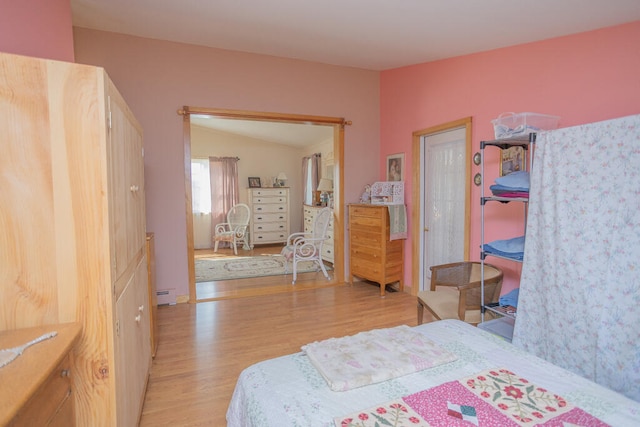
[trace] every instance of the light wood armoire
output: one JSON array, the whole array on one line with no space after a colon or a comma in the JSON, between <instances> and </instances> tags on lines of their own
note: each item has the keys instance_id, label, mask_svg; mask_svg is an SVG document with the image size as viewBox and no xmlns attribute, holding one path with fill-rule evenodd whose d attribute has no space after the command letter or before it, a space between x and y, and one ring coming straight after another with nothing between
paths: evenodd
<instances>
[{"instance_id":1,"label":"light wood armoire","mask_svg":"<svg viewBox=\"0 0 640 427\"><path fill-rule=\"evenodd\" d=\"M404 240L390 240L390 233L389 214L387 206L366 204L349 204L349 229L350 237L349 242L350 264L349 282L353 284L354 276L379 283L381 296L385 296L385 286L390 283L399 282L399 290L402 291L404 287L403 279L404 271Z\"/></svg>"},{"instance_id":2,"label":"light wood armoire","mask_svg":"<svg viewBox=\"0 0 640 427\"><path fill-rule=\"evenodd\" d=\"M142 129L102 68L0 53L0 128L2 132L0 167L0 331L75 321L82 324L82 332L74 353L74 367L71 373L77 426L135 426L139 421L151 360L151 354L147 276Z\"/></svg>"}]
</instances>

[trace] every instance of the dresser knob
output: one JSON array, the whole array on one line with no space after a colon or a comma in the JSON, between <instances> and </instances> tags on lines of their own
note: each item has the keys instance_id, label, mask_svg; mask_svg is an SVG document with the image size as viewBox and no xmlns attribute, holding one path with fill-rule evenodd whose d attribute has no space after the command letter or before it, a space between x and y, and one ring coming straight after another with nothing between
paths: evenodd
<instances>
[{"instance_id":1,"label":"dresser knob","mask_svg":"<svg viewBox=\"0 0 640 427\"><path fill-rule=\"evenodd\" d=\"M61 377L70 377L70 371L67 369L63 369L61 372Z\"/></svg>"}]
</instances>

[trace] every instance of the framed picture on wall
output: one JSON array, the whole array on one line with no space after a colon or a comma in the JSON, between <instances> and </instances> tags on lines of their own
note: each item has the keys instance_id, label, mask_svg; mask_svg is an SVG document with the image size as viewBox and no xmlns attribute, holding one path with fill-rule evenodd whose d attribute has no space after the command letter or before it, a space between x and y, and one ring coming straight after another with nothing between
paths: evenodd
<instances>
[{"instance_id":1,"label":"framed picture on wall","mask_svg":"<svg viewBox=\"0 0 640 427\"><path fill-rule=\"evenodd\" d=\"M500 172L499 176L504 176L509 174L513 172L523 171L525 166L525 153L523 147L509 147L511 148L501 150Z\"/></svg>"},{"instance_id":2,"label":"framed picture on wall","mask_svg":"<svg viewBox=\"0 0 640 427\"><path fill-rule=\"evenodd\" d=\"M248 177L248 180L249 188L260 188L261 186L261 181L260 177Z\"/></svg>"},{"instance_id":3,"label":"framed picture on wall","mask_svg":"<svg viewBox=\"0 0 640 427\"><path fill-rule=\"evenodd\" d=\"M400 153L387 156L386 173L386 181L403 181L404 165L404 153Z\"/></svg>"}]
</instances>

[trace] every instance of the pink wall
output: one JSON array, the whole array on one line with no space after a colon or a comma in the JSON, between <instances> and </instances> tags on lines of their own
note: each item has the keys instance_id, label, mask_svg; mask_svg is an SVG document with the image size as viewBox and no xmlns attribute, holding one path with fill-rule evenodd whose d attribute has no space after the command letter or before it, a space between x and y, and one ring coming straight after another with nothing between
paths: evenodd
<instances>
[{"instance_id":1,"label":"pink wall","mask_svg":"<svg viewBox=\"0 0 640 427\"><path fill-rule=\"evenodd\" d=\"M144 127L148 230L155 232L158 289L176 288L177 295L188 295L182 117L175 112L184 105L206 107L342 117L354 122L345 129L345 201L357 202L365 184L377 180L376 166L379 158L379 73L350 68L152 40L111 33L74 28L76 62L104 67Z\"/></svg>"},{"instance_id":2,"label":"pink wall","mask_svg":"<svg viewBox=\"0 0 640 427\"><path fill-rule=\"evenodd\" d=\"M563 127L640 113L640 22L554 39L381 72L381 131L380 178L385 176L385 159L388 154L406 152L406 176L412 177L412 132L469 116L473 117L473 151L479 151L479 141L494 137L491 120L503 112L537 112L562 116L559 126ZM479 187L473 186L471 259L479 259L480 231ZM502 218L511 226L492 230L496 238L514 237L516 232L523 232L520 223L509 216L521 218L521 209L505 209ZM495 261L506 270L505 292L514 287L519 269L511 263ZM486 182L493 182L498 173L497 156L489 168L494 176L487 176ZM409 180L406 190L408 209L413 208L411 183ZM405 272L406 283L410 283L411 259L407 256ZM406 253L410 254L410 239L406 244ZM472 176L481 169L474 166Z\"/></svg>"},{"instance_id":3,"label":"pink wall","mask_svg":"<svg viewBox=\"0 0 640 427\"><path fill-rule=\"evenodd\" d=\"M26 1L0 0L0 51L30 56L74 62L74 56L70 0L32 0Z\"/></svg>"}]
</instances>

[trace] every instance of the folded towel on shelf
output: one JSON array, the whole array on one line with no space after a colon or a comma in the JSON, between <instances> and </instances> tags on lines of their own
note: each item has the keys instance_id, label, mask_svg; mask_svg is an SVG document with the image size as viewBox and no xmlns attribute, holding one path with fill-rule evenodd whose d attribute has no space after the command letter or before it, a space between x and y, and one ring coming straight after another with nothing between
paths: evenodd
<instances>
[{"instance_id":1,"label":"folded towel on shelf","mask_svg":"<svg viewBox=\"0 0 640 427\"><path fill-rule=\"evenodd\" d=\"M494 197L511 198L526 198L530 197L528 192L520 191L508 191L499 190L495 191L492 191Z\"/></svg>"},{"instance_id":2,"label":"folded towel on shelf","mask_svg":"<svg viewBox=\"0 0 640 427\"><path fill-rule=\"evenodd\" d=\"M499 297L499 304L502 306L510 306L517 307L519 292L519 288L514 289L508 293Z\"/></svg>"},{"instance_id":3,"label":"folded towel on shelf","mask_svg":"<svg viewBox=\"0 0 640 427\"><path fill-rule=\"evenodd\" d=\"M488 253L506 257L517 260L523 260L525 239L526 238L523 236L502 240L497 240L487 243L482 246L482 250Z\"/></svg>"},{"instance_id":4,"label":"folded towel on shelf","mask_svg":"<svg viewBox=\"0 0 640 427\"><path fill-rule=\"evenodd\" d=\"M528 190L530 187L530 177L529 172L523 171L516 171L495 179L495 183L498 185L509 188L513 188L524 189Z\"/></svg>"}]
</instances>

